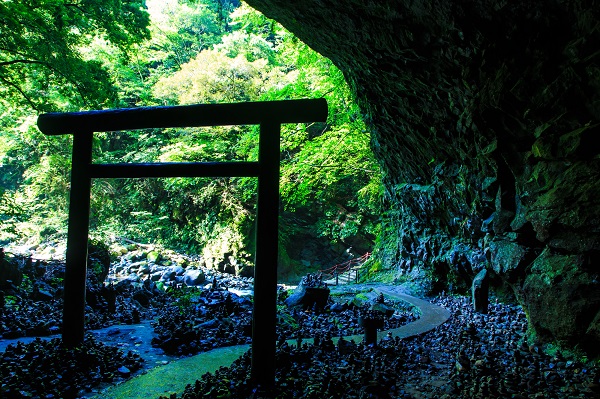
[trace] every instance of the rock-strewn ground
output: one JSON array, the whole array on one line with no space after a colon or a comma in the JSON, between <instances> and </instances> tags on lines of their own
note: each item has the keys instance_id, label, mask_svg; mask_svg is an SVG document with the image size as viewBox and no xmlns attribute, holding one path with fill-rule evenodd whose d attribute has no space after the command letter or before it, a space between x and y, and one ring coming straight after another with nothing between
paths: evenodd
<instances>
[{"instance_id":1,"label":"rock-strewn ground","mask_svg":"<svg viewBox=\"0 0 600 399\"><path fill-rule=\"evenodd\" d=\"M87 286L86 327L88 333L82 348L65 349L59 337L62 313L62 278L64 274L64 263L57 261L32 262L28 257L12 259L21 273L18 285L8 281L3 287L4 301L0 307L0 374L3 384L0 388L3 397L55 397L74 398L111 383L121 381L161 363L160 351L165 362L172 361L175 356L185 356L219 347L250 343L249 329L252 315L252 301L241 293L251 293L251 279L236 277L195 267L186 267L152 263L152 267L160 279L129 272L125 277L116 272L133 262L120 260L114 263L107 284L97 283L91 275ZM335 300L331 299L326 308L317 312L310 309L289 310L281 301L279 334L282 338L308 337L323 331L335 336L351 334L361 330L357 323L358 314L370 308L370 300L352 301L353 296L345 297L337 296ZM409 308L388 302L396 310L393 316L386 319L385 324L392 327L411 321L417 317ZM203 277L196 287L186 286L183 275L191 275L190 271L200 271ZM279 299L284 300L288 292L281 287ZM147 333L151 325L155 333Z\"/></svg>"},{"instance_id":2,"label":"rock-strewn ground","mask_svg":"<svg viewBox=\"0 0 600 399\"><path fill-rule=\"evenodd\" d=\"M388 337L374 346L345 339L335 346L330 339L335 336L360 333L357 319L362 305L369 304L369 295L358 295L365 302L355 301L356 294L366 293L365 289L355 291L351 297L337 296L328 307L317 313L311 310L286 311L282 305L279 334L283 338L295 338L299 334L316 338L313 345L304 340L299 348L285 342L278 350L277 388L264 397L288 398L561 398L580 399L600 396L598 366L557 353L548 356L542 348L526 343L525 334L527 327L525 315L519 306L494 303L488 315L474 314L466 297L439 297L430 299L452 312L450 319L442 326L417 337L402 340ZM152 361L144 361L142 347L152 344L146 340L136 340L134 345L114 341L120 327L106 327L141 322L147 326L154 322L156 329L154 349L160 348L175 355L187 355L221 346L248 342L247 327L251 313L250 301L236 294L251 286L251 281L216 273L204 284L194 289L163 289L177 280L177 272L155 280L130 278L115 280L112 286L91 285L87 297L93 299L85 311L90 328L105 327L102 333L87 336L83 346L69 350L62 347L60 339L12 344L0 353L1 397L78 398L107 384L125 380L156 365L156 349ZM61 264L42 265L45 271L29 277L37 289L22 283L5 291L5 299L0 311L0 326L5 338L49 335L59 331L61 292L56 276L60 276ZM249 354L242 356L231 367L222 367L215 374L208 374L177 396L187 398L260 397L248 382ZM411 309L396 309L397 319L403 323L412 321ZM210 336L199 334L198 331L211 332ZM389 320L386 329L394 327ZM165 269L174 265L159 265Z\"/></svg>"},{"instance_id":3,"label":"rock-strewn ground","mask_svg":"<svg viewBox=\"0 0 600 399\"><path fill-rule=\"evenodd\" d=\"M249 383L250 354L246 353L229 367L224 367L211 374L206 374L182 393L169 397L186 399L227 397L244 398L380 398L426 399L501 398L585 399L600 397L600 370L597 366L556 353L552 355L546 354L537 346L527 344L524 338L527 325L525 315L519 306L500 304L492 305L489 315L474 314L465 297L436 297L432 301L450 310L452 314L448 322L425 334L409 339L383 339L376 345L367 346L360 342L341 341L337 346L322 334L313 345L304 344L300 347L286 344L278 348L276 386L274 390L259 392Z\"/></svg>"}]
</instances>

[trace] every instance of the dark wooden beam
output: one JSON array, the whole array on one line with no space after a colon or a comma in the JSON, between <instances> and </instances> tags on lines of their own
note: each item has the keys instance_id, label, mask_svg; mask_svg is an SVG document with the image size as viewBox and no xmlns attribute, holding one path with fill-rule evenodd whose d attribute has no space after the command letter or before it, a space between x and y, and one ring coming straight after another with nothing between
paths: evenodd
<instances>
[{"instance_id":1,"label":"dark wooden beam","mask_svg":"<svg viewBox=\"0 0 600 399\"><path fill-rule=\"evenodd\" d=\"M256 254L254 276L254 297L252 343L251 366L251 379L255 384L267 389L273 388L275 381L276 333L277 274L278 252L279 189L280 141L280 125L276 123L263 123L260 127L259 155L260 171L258 182L257 215L256 222Z\"/></svg>"},{"instance_id":2,"label":"dark wooden beam","mask_svg":"<svg viewBox=\"0 0 600 399\"><path fill-rule=\"evenodd\" d=\"M47 135L77 134L90 131L95 132L130 130L149 128L189 127L259 124L266 120L278 123L305 123L319 121L325 121L327 116L327 104L325 99L301 99L295 100L255 102L220 104L206 104L164 107L144 107L129 109L119 109L66 113L51 113L43 114L38 117L38 128Z\"/></svg>"},{"instance_id":3,"label":"dark wooden beam","mask_svg":"<svg viewBox=\"0 0 600 399\"><path fill-rule=\"evenodd\" d=\"M90 206L91 182L89 171L92 155L92 142L93 136L92 132L77 134L73 140L73 145L71 175L71 184L69 206L67 246L65 265L62 335L63 343L66 347L75 347L83 342L84 336L87 266L88 239Z\"/></svg>"}]
</instances>

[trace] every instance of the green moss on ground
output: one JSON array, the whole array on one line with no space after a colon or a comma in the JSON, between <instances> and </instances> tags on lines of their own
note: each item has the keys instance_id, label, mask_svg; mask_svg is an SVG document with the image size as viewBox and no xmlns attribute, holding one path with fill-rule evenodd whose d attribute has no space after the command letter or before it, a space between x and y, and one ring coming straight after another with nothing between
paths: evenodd
<instances>
[{"instance_id":1,"label":"green moss on ground","mask_svg":"<svg viewBox=\"0 0 600 399\"><path fill-rule=\"evenodd\" d=\"M229 365L249 349L248 345L220 348L191 357L181 359L153 369L130 380L125 383L108 388L103 392L92 397L99 399L146 399L156 397L161 395L168 396L175 393L182 393L186 385L193 383L205 373L214 373L219 367Z\"/></svg>"}]
</instances>

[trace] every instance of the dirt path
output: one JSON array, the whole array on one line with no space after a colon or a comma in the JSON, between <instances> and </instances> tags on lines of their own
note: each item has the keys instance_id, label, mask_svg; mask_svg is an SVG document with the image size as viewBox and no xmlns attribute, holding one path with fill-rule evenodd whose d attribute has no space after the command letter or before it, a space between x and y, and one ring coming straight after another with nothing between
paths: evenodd
<instances>
[{"instance_id":1,"label":"dirt path","mask_svg":"<svg viewBox=\"0 0 600 399\"><path fill-rule=\"evenodd\" d=\"M419 308L421 312L420 318L413 322L396 329L390 331L393 337L406 338L424 333L444 323L450 317L450 313L448 310L424 300L411 296L401 292L393 286L382 286L374 289L377 292L382 292L383 294L393 298L403 300ZM389 332L382 331L378 333L378 338L381 338Z\"/></svg>"}]
</instances>

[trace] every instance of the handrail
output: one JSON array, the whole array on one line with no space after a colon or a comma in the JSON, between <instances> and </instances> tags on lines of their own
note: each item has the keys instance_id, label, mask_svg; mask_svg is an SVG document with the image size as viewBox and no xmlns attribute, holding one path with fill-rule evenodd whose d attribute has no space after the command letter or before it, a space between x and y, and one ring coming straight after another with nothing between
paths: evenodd
<instances>
[{"instance_id":1,"label":"handrail","mask_svg":"<svg viewBox=\"0 0 600 399\"><path fill-rule=\"evenodd\" d=\"M370 256L372 254L369 252L367 252L360 257L351 259L347 261L337 264L326 269L320 270L319 273L323 275L327 275L331 277L342 274L352 269L357 265L363 265Z\"/></svg>"}]
</instances>

